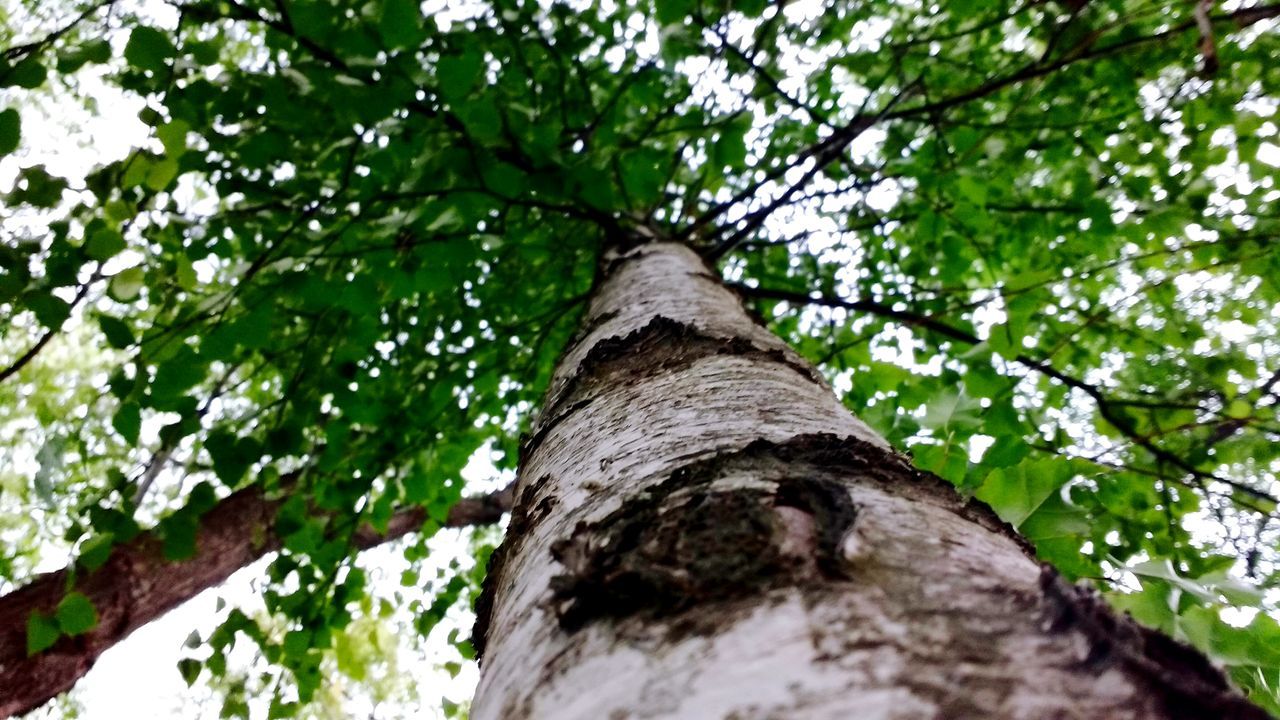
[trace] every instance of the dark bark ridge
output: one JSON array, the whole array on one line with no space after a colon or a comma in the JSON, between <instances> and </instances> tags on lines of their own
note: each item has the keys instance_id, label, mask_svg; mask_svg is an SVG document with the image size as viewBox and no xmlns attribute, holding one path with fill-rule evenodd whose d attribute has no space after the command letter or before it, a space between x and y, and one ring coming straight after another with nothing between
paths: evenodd
<instances>
[{"instance_id":1,"label":"dark bark ridge","mask_svg":"<svg viewBox=\"0 0 1280 720\"><path fill-rule=\"evenodd\" d=\"M683 469L624 504L598 523L579 523L571 535L552 546L551 553L566 571L552 579L552 607L563 629L573 632L596 618L645 615L651 618L671 617L699 604L752 595L772 587L843 575L839 558L839 543L856 519L856 509L842 486L825 478L784 477L772 488L713 489L717 473ZM815 529L804 545L816 545L816 574L802 556L786 553L783 548L789 529L779 507L791 507L814 518ZM697 632L697 626L679 629Z\"/></svg>"},{"instance_id":2,"label":"dark bark ridge","mask_svg":"<svg viewBox=\"0 0 1280 720\"><path fill-rule=\"evenodd\" d=\"M982 502L962 499L945 480L913 468L906 459L853 437L817 434L797 436L781 444L759 439L741 449L690 463L629 501L598 523L584 524L550 550L568 571L553 581L551 604L565 630L576 630L595 618L618 618L641 614L653 618L670 617L701 603L743 597L757 591L818 580L845 579L839 547L857 516L846 487L832 475L847 477L851 472L892 492L937 505L1015 542L1031 558L1035 549ZM478 657L483 655L495 591L509 558L528 530L551 511L557 500L540 492L548 477L528 484L514 502L506 539L492 555L476 611L472 642ZM773 508L793 507L814 519L817 574L797 568L794 560L783 557L778 548L784 529ZM773 488L712 489L713 482L745 466L757 472L765 461L776 477ZM762 543L741 537L749 527L768 542Z\"/></svg>"},{"instance_id":3,"label":"dark bark ridge","mask_svg":"<svg viewBox=\"0 0 1280 720\"><path fill-rule=\"evenodd\" d=\"M767 589L816 582L843 582L851 578L841 544L854 525L856 514L847 483L850 475L916 501L934 503L994 532L1020 540L1016 533L981 502L961 500L943 480L917 471L901 459L863 441L826 434L800 435L780 444L760 439L738 450L687 464L594 524L581 523L550 550L567 572L553 579L551 604L564 630L575 631L596 618L621 618L637 615L653 618L673 617L700 604L747 596ZM791 507L811 517L813 569L782 551L787 529L775 509ZM773 484L771 488L714 488L717 480L749 470ZM1032 548L1021 540L1023 551L1033 557Z\"/></svg>"},{"instance_id":4,"label":"dark bark ridge","mask_svg":"<svg viewBox=\"0 0 1280 720\"><path fill-rule=\"evenodd\" d=\"M1156 630L1141 625L1126 614L1117 613L1094 591L1068 582L1051 567L1043 565L1041 577L1041 588L1044 594L1045 627L1051 633L1076 629L1084 633L1090 644L1089 655L1081 662L1084 667L1098 671L1113 663L1122 664L1133 674L1143 679L1151 690L1165 699L1165 707L1174 720L1209 718L1230 718L1234 720L1268 720L1271 716L1239 694L1230 684L1224 674L1196 649Z\"/></svg>"},{"instance_id":5,"label":"dark bark ridge","mask_svg":"<svg viewBox=\"0 0 1280 720\"><path fill-rule=\"evenodd\" d=\"M813 383L826 384L821 376L808 365L778 349L764 349L742 337L722 338L705 333L694 326L659 315L652 318L648 324L624 336L604 338L592 346L578 367L576 372L549 403L546 417L525 443L525 452L536 446L547 433L572 413L587 407L601 392L620 383L637 383L660 374L685 367L704 358L719 355L731 355L780 363L794 370Z\"/></svg>"},{"instance_id":6,"label":"dark bark ridge","mask_svg":"<svg viewBox=\"0 0 1280 720\"><path fill-rule=\"evenodd\" d=\"M548 496L538 499L539 491L550 477L544 476L524 487L516 496L511 507L511 514L503 540L490 555L481 589L474 605L475 619L470 640L478 661L482 659L487 642L488 630L492 615L498 577L502 576L506 569L510 558L515 552L515 545L523 539L532 525L551 511L557 502L556 497Z\"/></svg>"}]
</instances>

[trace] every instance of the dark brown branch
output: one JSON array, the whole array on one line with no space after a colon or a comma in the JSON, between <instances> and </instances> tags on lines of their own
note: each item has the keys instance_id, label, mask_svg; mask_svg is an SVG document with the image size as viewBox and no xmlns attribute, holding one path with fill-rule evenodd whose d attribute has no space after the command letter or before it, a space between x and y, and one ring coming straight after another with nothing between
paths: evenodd
<instances>
[{"instance_id":1,"label":"dark brown branch","mask_svg":"<svg viewBox=\"0 0 1280 720\"><path fill-rule=\"evenodd\" d=\"M89 670L101 654L139 628L200 593L226 580L233 573L281 546L272 526L280 500L267 498L257 484L228 496L200 518L195 556L180 562L165 561L159 534L150 530L115 548L106 562L94 571L70 568L38 576L31 583L0 597L0 718L28 712L72 687ZM85 594L95 606L100 621L89 633L74 637L64 637L47 650L28 657L26 627L32 612L51 613L69 589ZM510 505L510 488L486 496L461 499L450 509L445 527L464 527L497 522ZM384 533L366 525L356 532L352 544L359 549L367 549L419 530L428 517L422 507L400 510L392 516Z\"/></svg>"},{"instance_id":2,"label":"dark brown branch","mask_svg":"<svg viewBox=\"0 0 1280 720\"><path fill-rule=\"evenodd\" d=\"M0 382L3 382L16 373L29 363L43 348L53 337L56 333L54 329L49 329L39 338L37 342L11 364L0 371Z\"/></svg>"},{"instance_id":3,"label":"dark brown branch","mask_svg":"<svg viewBox=\"0 0 1280 720\"><path fill-rule=\"evenodd\" d=\"M0 370L0 382L4 382L32 361L47 344L58 332L59 328L49 328L37 341L34 345L25 352L10 365ZM82 301L94 279L98 277L96 273L93 278L81 285L70 305L71 309L75 307Z\"/></svg>"},{"instance_id":4,"label":"dark brown branch","mask_svg":"<svg viewBox=\"0 0 1280 720\"><path fill-rule=\"evenodd\" d=\"M118 0L104 0L88 7L67 24L49 33L39 40L13 46L0 50L0 57L12 64L15 59L38 52L53 43L72 30L87 18L104 8L114 5Z\"/></svg>"}]
</instances>

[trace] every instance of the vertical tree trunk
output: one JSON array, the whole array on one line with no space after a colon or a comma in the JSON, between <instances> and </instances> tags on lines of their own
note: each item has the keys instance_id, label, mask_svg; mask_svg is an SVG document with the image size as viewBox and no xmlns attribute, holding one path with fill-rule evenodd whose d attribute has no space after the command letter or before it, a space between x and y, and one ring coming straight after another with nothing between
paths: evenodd
<instances>
[{"instance_id":1,"label":"vertical tree trunk","mask_svg":"<svg viewBox=\"0 0 1280 720\"><path fill-rule=\"evenodd\" d=\"M840 404L815 369L749 316L698 255L678 244L650 243L612 255L578 338L556 370L545 409L526 447L508 539L495 554L477 612L476 645L482 656L482 676L471 714L475 720L641 718L1073 718L1266 717L1229 689L1221 674L1195 652L1112 613L1038 564L1025 543L984 506L960 499L948 484L916 470Z\"/></svg>"}]
</instances>

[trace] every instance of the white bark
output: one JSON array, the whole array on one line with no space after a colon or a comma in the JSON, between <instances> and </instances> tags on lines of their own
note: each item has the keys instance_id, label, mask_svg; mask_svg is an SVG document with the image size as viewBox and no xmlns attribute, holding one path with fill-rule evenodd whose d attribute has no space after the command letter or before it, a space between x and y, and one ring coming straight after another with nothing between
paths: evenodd
<instances>
[{"instance_id":1,"label":"white bark","mask_svg":"<svg viewBox=\"0 0 1280 720\"><path fill-rule=\"evenodd\" d=\"M476 720L639 718L1146 718L1256 716L1195 653L1124 623L1041 568L1022 543L985 508L965 503L943 482L916 472L838 401L813 368L747 314L694 252L675 244L648 244L614 261L589 310L584 334L563 358L521 468L511 531L491 567L476 640L483 641L482 677L470 716Z\"/></svg>"}]
</instances>

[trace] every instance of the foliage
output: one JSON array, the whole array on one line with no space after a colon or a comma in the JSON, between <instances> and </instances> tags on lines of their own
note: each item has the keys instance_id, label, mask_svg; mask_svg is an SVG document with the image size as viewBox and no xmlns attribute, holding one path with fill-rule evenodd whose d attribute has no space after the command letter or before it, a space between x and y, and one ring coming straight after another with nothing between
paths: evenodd
<instances>
[{"instance_id":1,"label":"foliage","mask_svg":"<svg viewBox=\"0 0 1280 720\"><path fill-rule=\"evenodd\" d=\"M90 566L141 525L157 524L174 559L191 554L195 520L224 495L251 482L291 492L276 521L286 549L270 566L266 621L233 614L219 633L251 640L271 663L289 669L295 699L313 699L324 658L355 652L342 640L370 591L352 560L356 528L384 526L396 507L425 506L428 536L463 490L460 469L482 448L492 448L497 469L514 467L518 438L581 311L602 246L637 227L689 241L715 261L782 334L829 372L849 406L928 468L992 505L1068 576L1098 582L1124 609L1211 652L1258 701L1280 710L1274 598L1280 381L1280 259L1276 223L1277 7L1123 0L1005 3L699 1L442 3L405 0L176 0L157 9L118 0L65 1L46 15L12 16L1 67L0 154L17 174L5 203L13 234L0 249L0 438L27 470L0 476L0 578L20 585L40 557L72 552ZM140 100L146 141L79 178L24 159L41 96L91 103L97 78ZM457 572L421 618L421 634L472 592L477 571ZM82 608L33 622L32 651L86 626ZM1258 611L1245 629L1224 623L1221 610ZM71 359L55 351L68 338L92 351ZM38 498L43 508L34 520L18 509Z\"/></svg>"}]
</instances>

